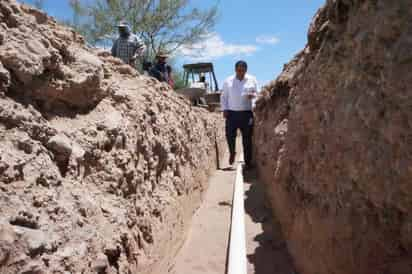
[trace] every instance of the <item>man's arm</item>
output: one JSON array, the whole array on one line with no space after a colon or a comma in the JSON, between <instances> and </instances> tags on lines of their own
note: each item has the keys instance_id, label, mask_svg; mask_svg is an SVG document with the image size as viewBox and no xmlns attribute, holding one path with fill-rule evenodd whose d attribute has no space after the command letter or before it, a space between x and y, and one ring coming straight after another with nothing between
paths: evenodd
<instances>
[{"instance_id":1,"label":"man's arm","mask_svg":"<svg viewBox=\"0 0 412 274\"><path fill-rule=\"evenodd\" d=\"M229 87L227 81L224 82L221 98L221 107L223 111L225 119L226 117L227 119L227 112L229 109L228 101L229 93Z\"/></svg>"},{"instance_id":2,"label":"man's arm","mask_svg":"<svg viewBox=\"0 0 412 274\"><path fill-rule=\"evenodd\" d=\"M111 47L111 52L112 56L117 57L117 46L118 40L116 40L113 44L112 49Z\"/></svg>"},{"instance_id":3,"label":"man's arm","mask_svg":"<svg viewBox=\"0 0 412 274\"><path fill-rule=\"evenodd\" d=\"M256 97L259 92L258 87L258 82L256 78L254 80L254 88L256 93Z\"/></svg>"},{"instance_id":4,"label":"man's arm","mask_svg":"<svg viewBox=\"0 0 412 274\"><path fill-rule=\"evenodd\" d=\"M247 97L251 100L253 100L257 98L258 90L258 83L256 78L254 76L251 80L251 87L253 88L254 94L247 95L249 96Z\"/></svg>"},{"instance_id":5,"label":"man's arm","mask_svg":"<svg viewBox=\"0 0 412 274\"><path fill-rule=\"evenodd\" d=\"M146 47L142 40L137 36L136 35L134 40L135 46L135 53L133 54L140 56L142 56L145 51L146 51Z\"/></svg>"},{"instance_id":6,"label":"man's arm","mask_svg":"<svg viewBox=\"0 0 412 274\"><path fill-rule=\"evenodd\" d=\"M151 76L155 78L159 81L161 82L164 81L162 74L157 68L158 67L154 66L150 69L149 73L150 75Z\"/></svg>"},{"instance_id":7,"label":"man's arm","mask_svg":"<svg viewBox=\"0 0 412 274\"><path fill-rule=\"evenodd\" d=\"M254 80L254 84L255 94L253 98L252 99L252 108L256 107L255 106L256 101L258 97L259 92L258 87L258 82L256 78Z\"/></svg>"}]
</instances>

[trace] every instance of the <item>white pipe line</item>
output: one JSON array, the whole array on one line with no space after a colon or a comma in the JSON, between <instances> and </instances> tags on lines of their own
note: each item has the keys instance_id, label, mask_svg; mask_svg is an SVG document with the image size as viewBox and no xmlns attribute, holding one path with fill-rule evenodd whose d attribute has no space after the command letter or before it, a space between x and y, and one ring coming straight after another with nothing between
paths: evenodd
<instances>
[{"instance_id":1,"label":"white pipe line","mask_svg":"<svg viewBox=\"0 0 412 274\"><path fill-rule=\"evenodd\" d=\"M231 227L230 236L229 251L228 270L228 274L247 274L246 248L245 233L245 224L244 193L243 181L242 166L243 158L241 155L240 161L237 166L236 175L236 180L234 186Z\"/></svg>"}]
</instances>

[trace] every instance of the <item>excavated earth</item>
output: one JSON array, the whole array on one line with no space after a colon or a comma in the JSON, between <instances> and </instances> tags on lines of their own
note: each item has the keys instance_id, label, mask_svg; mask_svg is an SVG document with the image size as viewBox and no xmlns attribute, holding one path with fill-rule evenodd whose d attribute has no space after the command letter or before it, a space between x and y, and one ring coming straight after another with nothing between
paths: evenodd
<instances>
[{"instance_id":1,"label":"excavated earth","mask_svg":"<svg viewBox=\"0 0 412 274\"><path fill-rule=\"evenodd\" d=\"M265 184L274 213L280 220L290 250L300 274L412 274L412 43L412 2L408 0L387 1L383 0L328 0L315 17L310 27L308 46L285 67L283 72L264 92L256 107L256 134L255 145L259 173Z\"/></svg>"},{"instance_id":2,"label":"excavated earth","mask_svg":"<svg viewBox=\"0 0 412 274\"><path fill-rule=\"evenodd\" d=\"M216 167L218 152L223 142L223 120L207 111L191 107L188 101L176 95L167 86L147 77L141 76L131 68L104 52L88 48L81 37L70 29L60 26L51 18L39 11L11 0L0 0L0 274L81 273L166 273L169 263L183 242L188 224L206 189L208 176Z\"/></svg>"}]
</instances>

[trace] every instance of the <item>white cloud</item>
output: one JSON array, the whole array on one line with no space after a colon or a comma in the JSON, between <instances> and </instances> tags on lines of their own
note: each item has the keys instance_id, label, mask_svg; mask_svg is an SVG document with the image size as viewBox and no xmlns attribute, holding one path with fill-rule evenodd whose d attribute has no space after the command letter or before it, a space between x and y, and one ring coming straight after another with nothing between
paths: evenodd
<instances>
[{"instance_id":1,"label":"white cloud","mask_svg":"<svg viewBox=\"0 0 412 274\"><path fill-rule=\"evenodd\" d=\"M184 56L190 59L195 61L210 60L215 60L222 57L232 55L236 56L247 55L251 55L260 49L256 45L246 44L233 44L225 42L219 34L215 33L212 33L207 36L205 40L199 43L193 45L189 47L183 47L179 53Z\"/></svg>"},{"instance_id":2,"label":"white cloud","mask_svg":"<svg viewBox=\"0 0 412 274\"><path fill-rule=\"evenodd\" d=\"M261 35L256 38L256 42L260 44L267 44L274 45L279 43L280 41L281 40L277 37L272 35Z\"/></svg>"}]
</instances>

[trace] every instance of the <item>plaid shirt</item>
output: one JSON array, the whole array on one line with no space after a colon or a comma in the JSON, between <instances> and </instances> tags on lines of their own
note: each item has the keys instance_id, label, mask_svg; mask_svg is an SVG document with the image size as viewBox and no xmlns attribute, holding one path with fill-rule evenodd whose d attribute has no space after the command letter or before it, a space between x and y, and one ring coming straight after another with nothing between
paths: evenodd
<instances>
[{"instance_id":1,"label":"plaid shirt","mask_svg":"<svg viewBox=\"0 0 412 274\"><path fill-rule=\"evenodd\" d=\"M136 52L141 53L144 51L144 45L141 39L139 39L136 35L130 34L129 37L125 38L119 37L115 42L113 45L112 50L112 55L116 57L121 59L124 63L129 64L131 64L131 60L135 54Z\"/></svg>"}]
</instances>

